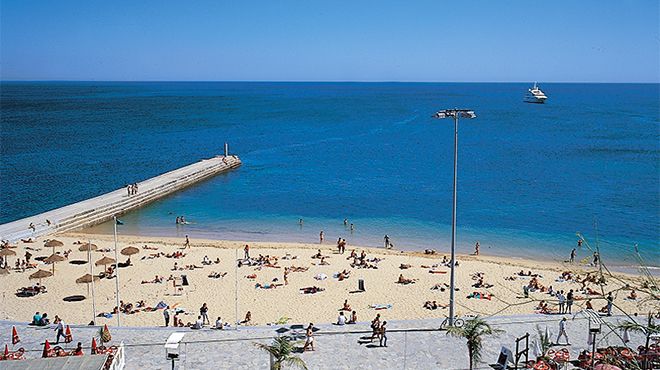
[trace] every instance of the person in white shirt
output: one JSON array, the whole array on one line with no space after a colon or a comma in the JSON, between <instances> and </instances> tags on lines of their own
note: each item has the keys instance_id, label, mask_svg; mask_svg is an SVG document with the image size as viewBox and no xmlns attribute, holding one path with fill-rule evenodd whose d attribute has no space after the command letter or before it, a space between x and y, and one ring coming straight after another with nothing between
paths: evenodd
<instances>
[{"instance_id":1,"label":"person in white shirt","mask_svg":"<svg viewBox=\"0 0 660 370\"><path fill-rule=\"evenodd\" d=\"M202 329L203 325L203 322L201 316L198 316L198 318L194 325L190 328L195 329Z\"/></svg>"},{"instance_id":2,"label":"person in white shirt","mask_svg":"<svg viewBox=\"0 0 660 370\"><path fill-rule=\"evenodd\" d=\"M221 317L218 317L215 323L215 329L223 329L223 323L221 319Z\"/></svg>"},{"instance_id":3,"label":"person in white shirt","mask_svg":"<svg viewBox=\"0 0 660 370\"><path fill-rule=\"evenodd\" d=\"M345 325L346 323L346 317L344 315L344 311L340 312L337 322L337 325Z\"/></svg>"}]
</instances>

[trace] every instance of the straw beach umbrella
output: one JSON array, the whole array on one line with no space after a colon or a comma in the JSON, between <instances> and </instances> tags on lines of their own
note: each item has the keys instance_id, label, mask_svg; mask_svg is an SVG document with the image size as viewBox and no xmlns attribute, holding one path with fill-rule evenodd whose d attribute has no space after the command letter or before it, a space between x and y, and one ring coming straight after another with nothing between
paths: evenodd
<instances>
[{"instance_id":1,"label":"straw beach umbrella","mask_svg":"<svg viewBox=\"0 0 660 370\"><path fill-rule=\"evenodd\" d=\"M62 242L54 239L50 239L52 240L49 240L44 243L44 247L51 248L53 248L53 254L55 254L55 247L61 247L65 244Z\"/></svg>"},{"instance_id":2,"label":"straw beach umbrella","mask_svg":"<svg viewBox=\"0 0 660 370\"><path fill-rule=\"evenodd\" d=\"M98 266L102 265L104 266L104 270L107 270L107 265L116 263L116 260L112 258L105 256L99 260L95 262L95 265Z\"/></svg>"},{"instance_id":3,"label":"straw beach umbrella","mask_svg":"<svg viewBox=\"0 0 660 370\"><path fill-rule=\"evenodd\" d=\"M137 248L132 246L130 246L121 250L121 254L126 256L130 256L138 253L141 251Z\"/></svg>"},{"instance_id":4,"label":"straw beach umbrella","mask_svg":"<svg viewBox=\"0 0 660 370\"><path fill-rule=\"evenodd\" d=\"M55 273L55 263L61 262L65 260L65 258L64 257L57 254L52 254L52 255L45 259L44 262L48 264L52 264L52 270L53 276Z\"/></svg>"},{"instance_id":5,"label":"straw beach umbrella","mask_svg":"<svg viewBox=\"0 0 660 370\"><path fill-rule=\"evenodd\" d=\"M3 248L5 249L0 249L0 256L4 257L5 259L9 256L15 256L16 254L17 253L12 250L7 248Z\"/></svg>"},{"instance_id":6,"label":"straw beach umbrella","mask_svg":"<svg viewBox=\"0 0 660 370\"><path fill-rule=\"evenodd\" d=\"M30 279L38 279L39 281L40 286L41 284L41 280L44 278L50 277L54 275L50 272L45 270L38 270L38 271L34 273L29 276Z\"/></svg>"},{"instance_id":7,"label":"straw beach umbrella","mask_svg":"<svg viewBox=\"0 0 660 370\"><path fill-rule=\"evenodd\" d=\"M86 274L76 279L76 281L75 282L79 284L86 284L87 286L87 295L89 295L89 284L100 279L98 276L95 276L90 274Z\"/></svg>"},{"instance_id":8,"label":"straw beach umbrella","mask_svg":"<svg viewBox=\"0 0 660 370\"><path fill-rule=\"evenodd\" d=\"M94 244L88 243L84 243L86 244L82 244L78 249L80 251L93 251L97 250L97 246Z\"/></svg>"}]
</instances>

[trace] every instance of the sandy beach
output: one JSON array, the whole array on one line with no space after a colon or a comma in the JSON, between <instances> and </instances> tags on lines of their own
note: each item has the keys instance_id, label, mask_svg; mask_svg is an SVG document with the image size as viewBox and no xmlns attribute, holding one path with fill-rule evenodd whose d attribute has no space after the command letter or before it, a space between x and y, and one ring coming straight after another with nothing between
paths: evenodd
<instances>
[{"instance_id":1,"label":"sandy beach","mask_svg":"<svg viewBox=\"0 0 660 370\"><path fill-rule=\"evenodd\" d=\"M224 321L234 323L237 315L241 321L248 310L252 313L252 325L263 325L287 318L289 323L298 322L330 323L335 321L345 299L357 315L359 321L369 321L377 313L390 320L439 318L447 315L448 309L442 308L432 310L422 307L427 300L445 306L449 300L449 269L441 263L445 254L426 255L422 253L380 249L371 249L348 245L344 254L339 254L333 240L321 244L263 243L190 239L190 248L183 249L185 240L181 239L131 236L120 236L118 246L120 250L128 246L138 247L141 252L131 257L132 266L119 269L121 301L134 304L143 299L147 307L153 307L161 301L186 311L178 316L185 323L195 321L202 303L208 303L211 321L220 316ZM527 285L531 278L517 275L521 270L538 274L539 284L559 290L575 289L577 298L572 311L577 312L586 304L578 282L556 281L564 270L583 276L595 267L573 264L487 256L462 255L458 258L456 304L459 315L508 315L533 313L540 300L546 300L556 312L556 299L541 291L530 292L528 299L523 298L523 285ZM2 292L1 319L29 321L35 311L46 312L52 317L59 314L67 323L86 324L92 320L92 300L85 284L77 284L74 280L89 272L89 264L72 264L71 261L87 261L87 252L79 252L77 241L90 241L107 252L91 252L93 262L105 256L114 257L112 235L65 234L53 237L65 244L55 252L71 250L68 260L55 264L55 276L41 280L48 292L32 297L17 297L15 293L18 288L32 285L37 282L28 278L37 268L11 272L1 276ZM626 299L631 290L623 289L626 283L637 286L640 279L632 275L617 274L607 279L606 292L614 291L616 312L622 309L630 313L643 313L654 308L650 302L640 303L647 296L639 291L637 301ZM115 305L115 279L103 278L94 284L97 313L112 311ZM163 326L163 312L139 309L136 313L121 315L122 325L137 326ZM32 243L17 243L9 262L12 267L17 258L23 259L27 249L34 257L48 257L53 250L43 246L43 239ZM254 258L260 255L279 258L273 266L243 266L237 269L235 260L243 257L245 244L250 244L250 256ZM363 250L375 268L352 268L349 256L354 248L359 256ZM177 289L168 278L186 275L189 285ZM284 268L292 266L307 268L305 272L289 272L288 284L284 285ZM594 309L599 309L606 304L603 296L591 295ZM84 295L89 297L81 302L66 302L62 299L72 295ZM472 286L479 281L474 274L483 272L483 282L493 286L478 288ZM315 286L325 289L314 294L302 294L301 288ZM97 324L116 325L116 318L98 317ZM409 285L396 283L400 274L415 281ZM312 258L319 248L325 257L326 265L320 265L321 260ZM350 271L350 277L341 281L334 276L344 270ZM491 299L467 298L473 292L483 293ZM161 254L185 253L183 258L167 258ZM40 269L51 271L52 266L36 261ZM364 280L365 292L357 292L359 279ZM256 284L275 284L273 289L256 288ZM164 278L162 283L141 283L154 280L156 276ZM377 311L369 305L392 305ZM104 267L94 266L94 274L102 272ZM206 255L212 261L210 265L202 264ZM225 274L218 278L209 278L212 273ZM182 270L173 270L175 262ZM120 263L128 257L120 255ZM402 264L411 266L401 270ZM594 283L591 288L599 290Z\"/></svg>"}]
</instances>

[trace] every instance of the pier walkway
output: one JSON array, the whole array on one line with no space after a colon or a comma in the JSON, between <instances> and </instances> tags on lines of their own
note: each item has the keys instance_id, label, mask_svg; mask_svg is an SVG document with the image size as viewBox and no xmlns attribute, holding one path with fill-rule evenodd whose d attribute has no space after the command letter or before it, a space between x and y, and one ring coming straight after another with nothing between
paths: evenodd
<instances>
[{"instance_id":1,"label":"pier walkway","mask_svg":"<svg viewBox=\"0 0 660 370\"><path fill-rule=\"evenodd\" d=\"M105 222L113 217L138 208L181 189L220 173L239 167L241 162L238 156L219 156L201 161L160 175L138 183L138 193L129 196L126 188L119 189L96 197L26 218L0 225L0 239L14 242L21 239L41 237L60 232L64 232ZM29 226L34 225L34 230Z\"/></svg>"}]
</instances>

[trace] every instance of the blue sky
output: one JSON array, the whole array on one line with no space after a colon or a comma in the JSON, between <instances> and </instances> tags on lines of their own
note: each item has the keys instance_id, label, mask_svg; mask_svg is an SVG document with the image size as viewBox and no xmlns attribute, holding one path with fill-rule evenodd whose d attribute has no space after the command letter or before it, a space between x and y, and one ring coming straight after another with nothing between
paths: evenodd
<instances>
[{"instance_id":1,"label":"blue sky","mask_svg":"<svg viewBox=\"0 0 660 370\"><path fill-rule=\"evenodd\" d=\"M445 1L201 1L61 1L1 0L0 78L5 80L223 80L264 81L450 81L467 82L532 81L555 82L660 82L660 49L659 0L617 1Z\"/></svg>"}]
</instances>

